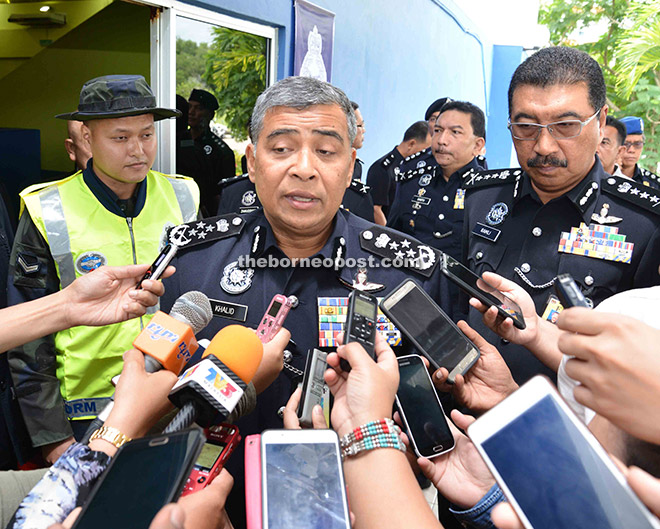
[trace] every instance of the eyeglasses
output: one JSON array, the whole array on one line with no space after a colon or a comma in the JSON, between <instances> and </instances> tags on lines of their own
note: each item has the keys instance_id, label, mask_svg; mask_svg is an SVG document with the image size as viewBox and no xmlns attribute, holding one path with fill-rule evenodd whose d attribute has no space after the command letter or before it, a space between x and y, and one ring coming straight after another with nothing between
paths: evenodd
<instances>
[{"instance_id":1,"label":"eyeglasses","mask_svg":"<svg viewBox=\"0 0 660 529\"><path fill-rule=\"evenodd\" d=\"M540 135L542 129L546 128L551 136L556 139L568 139L576 137L580 135L582 128L592 121L600 112L600 108L596 113L584 121L577 120L564 120L543 125L535 123L515 122L517 123L508 122L508 127L513 137L520 140L536 140Z\"/></svg>"},{"instance_id":2,"label":"eyeglasses","mask_svg":"<svg viewBox=\"0 0 660 529\"><path fill-rule=\"evenodd\" d=\"M625 142L624 141L623 145L626 149L627 150L631 148L631 147L635 149L635 150L643 148L644 142L640 140L641 141Z\"/></svg>"}]
</instances>

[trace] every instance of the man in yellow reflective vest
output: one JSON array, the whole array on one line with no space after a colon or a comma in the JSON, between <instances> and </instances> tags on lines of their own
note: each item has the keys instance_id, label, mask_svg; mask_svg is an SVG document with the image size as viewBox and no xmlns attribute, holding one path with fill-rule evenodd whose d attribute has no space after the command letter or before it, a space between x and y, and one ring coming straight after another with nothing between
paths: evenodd
<instances>
[{"instance_id":1,"label":"man in yellow reflective vest","mask_svg":"<svg viewBox=\"0 0 660 529\"><path fill-rule=\"evenodd\" d=\"M77 277L104 265L121 265L152 262L158 254L165 227L196 219L199 205L199 190L191 178L165 175L151 170L158 149L154 121L179 116L179 111L157 107L153 93L143 77L136 75L110 75L88 81L81 90L78 111L56 116L61 119L83 121L82 136L93 154L85 169L63 180L29 187L21 193L21 215L11 257L8 288L10 305L30 300L66 287ZM143 325L147 316L106 327L75 327L27 344L8 353L16 394L34 447L40 448L47 462L52 462L77 438L82 436L88 424L105 405L114 391L109 379L121 371L122 357Z\"/></svg>"}]
</instances>

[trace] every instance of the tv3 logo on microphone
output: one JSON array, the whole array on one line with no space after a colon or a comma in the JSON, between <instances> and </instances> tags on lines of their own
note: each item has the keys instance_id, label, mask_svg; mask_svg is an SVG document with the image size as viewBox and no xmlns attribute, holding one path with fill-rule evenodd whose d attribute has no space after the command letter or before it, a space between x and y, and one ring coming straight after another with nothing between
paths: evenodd
<instances>
[{"instance_id":1,"label":"tv3 logo on microphone","mask_svg":"<svg viewBox=\"0 0 660 529\"><path fill-rule=\"evenodd\" d=\"M192 356L188 346L185 340L180 341L180 335L174 332L155 322L150 322L145 329L151 339L155 341L164 340L175 344L179 342L177 346L178 348L177 359L183 359L187 362Z\"/></svg>"},{"instance_id":2,"label":"tv3 logo on microphone","mask_svg":"<svg viewBox=\"0 0 660 529\"><path fill-rule=\"evenodd\" d=\"M243 389L236 384L220 367L210 359L206 358L182 374L173 389L174 390L183 385L187 385L198 384L214 397L220 405L229 411L233 410L243 394Z\"/></svg>"}]
</instances>

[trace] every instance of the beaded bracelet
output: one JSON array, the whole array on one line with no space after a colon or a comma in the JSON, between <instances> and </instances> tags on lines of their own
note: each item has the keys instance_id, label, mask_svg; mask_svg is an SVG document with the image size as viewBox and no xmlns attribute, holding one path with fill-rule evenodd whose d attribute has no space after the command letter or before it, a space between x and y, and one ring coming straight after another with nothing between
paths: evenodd
<instances>
[{"instance_id":1,"label":"beaded bracelet","mask_svg":"<svg viewBox=\"0 0 660 529\"><path fill-rule=\"evenodd\" d=\"M340 441L342 450L342 458L356 455L360 452L377 448L394 448L405 452L406 448L400 437L401 429L390 419L386 418L367 423L355 429L344 436Z\"/></svg>"}]
</instances>

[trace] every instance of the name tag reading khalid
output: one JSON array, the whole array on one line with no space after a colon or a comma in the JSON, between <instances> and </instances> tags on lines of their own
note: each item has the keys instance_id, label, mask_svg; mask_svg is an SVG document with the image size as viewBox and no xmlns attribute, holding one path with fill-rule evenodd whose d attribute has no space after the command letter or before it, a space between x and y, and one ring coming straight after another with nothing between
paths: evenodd
<instances>
[{"instance_id":1,"label":"name tag reading khalid","mask_svg":"<svg viewBox=\"0 0 660 529\"><path fill-rule=\"evenodd\" d=\"M214 317L220 317L244 323L247 318L248 306L219 300L209 299Z\"/></svg>"}]
</instances>

